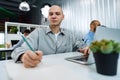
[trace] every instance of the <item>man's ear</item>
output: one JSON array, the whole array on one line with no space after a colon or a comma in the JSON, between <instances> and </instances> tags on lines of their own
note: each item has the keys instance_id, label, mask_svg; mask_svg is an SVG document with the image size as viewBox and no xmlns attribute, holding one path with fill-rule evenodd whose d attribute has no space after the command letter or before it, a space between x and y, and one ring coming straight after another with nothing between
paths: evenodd
<instances>
[{"instance_id":1,"label":"man's ear","mask_svg":"<svg viewBox=\"0 0 120 80\"><path fill-rule=\"evenodd\" d=\"M63 20L65 16L64 15L63 13Z\"/></svg>"}]
</instances>

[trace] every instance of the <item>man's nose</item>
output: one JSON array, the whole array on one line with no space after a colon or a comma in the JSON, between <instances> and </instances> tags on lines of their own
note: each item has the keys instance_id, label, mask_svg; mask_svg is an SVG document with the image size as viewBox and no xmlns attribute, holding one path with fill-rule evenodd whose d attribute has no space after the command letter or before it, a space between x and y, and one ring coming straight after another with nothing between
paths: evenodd
<instances>
[{"instance_id":1,"label":"man's nose","mask_svg":"<svg viewBox=\"0 0 120 80\"><path fill-rule=\"evenodd\" d=\"M54 14L53 13L52 18L56 18L56 14Z\"/></svg>"}]
</instances>

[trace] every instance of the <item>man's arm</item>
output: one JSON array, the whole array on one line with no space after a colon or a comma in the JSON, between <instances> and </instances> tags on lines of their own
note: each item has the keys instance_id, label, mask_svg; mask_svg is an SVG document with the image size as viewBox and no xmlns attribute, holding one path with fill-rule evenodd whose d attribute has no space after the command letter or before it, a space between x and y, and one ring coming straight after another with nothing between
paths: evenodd
<instances>
[{"instance_id":1,"label":"man's arm","mask_svg":"<svg viewBox=\"0 0 120 80\"><path fill-rule=\"evenodd\" d=\"M15 49L19 47L24 43L23 39L21 39L17 44L13 45L14 50Z\"/></svg>"},{"instance_id":2,"label":"man's arm","mask_svg":"<svg viewBox=\"0 0 120 80\"><path fill-rule=\"evenodd\" d=\"M40 51L33 52L33 51L28 50L21 56L21 60L24 66L24 67L29 68L35 67L40 63L42 59L42 54L44 54Z\"/></svg>"},{"instance_id":3,"label":"man's arm","mask_svg":"<svg viewBox=\"0 0 120 80\"><path fill-rule=\"evenodd\" d=\"M21 55L27 51L28 50L30 50L28 46L27 47L26 43L23 43L22 46L17 48L12 52L11 56L16 63L18 59L20 55ZM38 40L37 42L38 38L38 30L37 29L35 30L30 34L29 35L28 37L27 35L27 39L28 41L35 51L36 51L36 47L38 44Z\"/></svg>"},{"instance_id":4,"label":"man's arm","mask_svg":"<svg viewBox=\"0 0 120 80\"><path fill-rule=\"evenodd\" d=\"M94 38L94 32L90 31L89 31L85 37L84 39L84 43L85 43L89 46L93 40Z\"/></svg>"}]
</instances>

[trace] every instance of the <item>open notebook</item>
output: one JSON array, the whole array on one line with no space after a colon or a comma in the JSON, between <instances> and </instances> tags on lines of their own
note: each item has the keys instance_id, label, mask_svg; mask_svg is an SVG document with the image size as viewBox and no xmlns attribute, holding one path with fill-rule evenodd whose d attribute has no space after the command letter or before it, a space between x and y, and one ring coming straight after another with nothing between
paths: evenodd
<instances>
[{"instance_id":1,"label":"open notebook","mask_svg":"<svg viewBox=\"0 0 120 80\"><path fill-rule=\"evenodd\" d=\"M65 66L59 65L52 65L48 63L43 62L36 67L34 68L26 68L22 65L24 64L19 63L19 64L13 62L15 61L10 60L12 61L6 61L6 64L5 64L9 78L11 80L79 80L78 76L74 75L75 74L72 70Z\"/></svg>"}]
</instances>

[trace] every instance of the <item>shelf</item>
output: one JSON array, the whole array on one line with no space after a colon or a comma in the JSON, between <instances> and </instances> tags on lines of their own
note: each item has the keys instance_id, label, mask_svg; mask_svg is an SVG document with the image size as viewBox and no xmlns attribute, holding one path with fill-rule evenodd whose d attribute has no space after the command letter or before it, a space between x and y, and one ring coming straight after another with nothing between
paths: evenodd
<instances>
[{"instance_id":1,"label":"shelf","mask_svg":"<svg viewBox=\"0 0 120 80\"><path fill-rule=\"evenodd\" d=\"M28 29L32 31L36 28L40 27L40 25L30 24L21 23L11 22L5 22L5 42L10 42L12 40L19 40L22 38L16 33L18 32L14 32L14 29L11 33L11 29L14 27L15 29L19 29L17 30L23 33L24 30ZM12 37L11 38L11 36L12 36Z\"/></svg>"}]
</instances>

